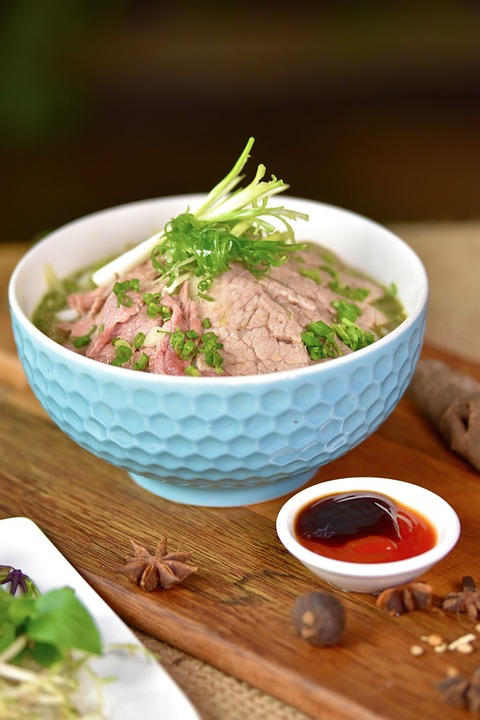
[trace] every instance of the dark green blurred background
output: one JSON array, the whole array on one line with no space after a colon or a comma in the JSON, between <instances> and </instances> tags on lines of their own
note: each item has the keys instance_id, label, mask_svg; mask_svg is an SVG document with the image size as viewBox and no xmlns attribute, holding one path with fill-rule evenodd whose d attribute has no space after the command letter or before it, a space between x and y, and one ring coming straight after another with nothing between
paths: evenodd
<instances>
[{"instance_id":1,"label":"dark green blurred background","mask_svg":"<svg viewBox=\"0 0 480 720\"><path fill-rule=\"evenodd\" d=\"M377 1L257 2L234 0L167 2L148 0L4 0L0 6L0 93L1 241L27 240L60 224L97 209L146 197L207 190L229 169L251 134L256 138L249 172L260 162L291 185L290 193L342 205L384 222L480 218L480 3L476 0Z\"/></svg>"}]
</instances>

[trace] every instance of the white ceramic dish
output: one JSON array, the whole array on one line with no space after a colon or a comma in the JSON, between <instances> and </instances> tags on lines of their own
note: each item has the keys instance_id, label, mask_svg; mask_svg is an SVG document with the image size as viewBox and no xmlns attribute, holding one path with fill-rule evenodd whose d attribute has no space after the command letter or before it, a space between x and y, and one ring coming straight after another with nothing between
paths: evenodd
<instances>
[{"instance_id":1,"label":"white ceramic dish","mask_svg":"<svg viewBox=\"0 0 480 720\"><path fill-rule=\"evenodd\" d=\"M125 644L141 646L137 638L123 622L87 583L32 521L22 516L0 520L0 564L7 564L20 569L34 580L41 592L64 586L72 587L94 618L101 633L104 645ZM106 720L137 720L141 718L164 720L201 720L190 702L173 680L155 660L141 651L137 653L111 652L91 662L95 672L102 677L115 676L116 681L102 685Z\"/></svg>"},{"instance_id":2,"label":"white ceramic dish","mask_svg":"<svg viewBox=\"0 0 480 720\"><path fill-rule=\"evenodd\" d=\"M327 582L343 590L361 592L376 593L384 589L412 581L425 573L451 551L457 542L460 532L460 521L452 507L443 499L429 490L407 482L387 478L365 477L352 477L328 481L308 487L294 495L286 502L278 513L276 525L278 536L285 548L313 573ZM336 560L322 556L306 548L298 542L294 534L294 523L298 512L309 503L330 495L353 491L370 491L385 495L421 514L432 524L436 531L437 539L434 547L414 557L391 562L375 563L355 563Z\"/></svg>"}]
</instances>

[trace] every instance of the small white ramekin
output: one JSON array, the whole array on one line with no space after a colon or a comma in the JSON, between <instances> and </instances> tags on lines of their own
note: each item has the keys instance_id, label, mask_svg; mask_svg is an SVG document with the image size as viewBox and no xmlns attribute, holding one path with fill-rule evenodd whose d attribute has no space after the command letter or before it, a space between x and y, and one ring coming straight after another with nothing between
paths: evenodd
<instances>
[{"instance_id":1,"label":"small white ramekin","mask_svg":"<svg viewBox=\"0 0 480 720\"><path fill-rule=\"evenodd\" d=\"M418 578L446 556L457 543L460 533L460 521L455 511L443 498L424 488L407 482L387 478L367 477L350 477L323 482L306 488L297 493L286 502L278 513L276 524L278 537L288 551L313 573L330 584L343 590L368 593L375 593L387 588L410 582ZM350 491L369 491L382 494L423 515L434 527L437 537L434 547L416 556L398 561L379 563L354 563L328 558L309 550L299 543L294 534L295 519L299 511L308 504L323 497Z\"/></svg>"}]
</instances>

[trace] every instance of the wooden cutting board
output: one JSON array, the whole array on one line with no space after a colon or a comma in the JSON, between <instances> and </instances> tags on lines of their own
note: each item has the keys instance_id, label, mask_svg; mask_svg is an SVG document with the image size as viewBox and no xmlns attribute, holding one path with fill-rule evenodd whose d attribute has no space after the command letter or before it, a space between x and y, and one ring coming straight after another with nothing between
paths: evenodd
<instances>
[{"instance_id":1,"label":"wooden cutting board","mask_svg":"<svg viewBox=\"0 0 480 720\"><path fill-rule=\"evenodd\" d=\"M475 627L463 616L436 611L414 611L395 619L375 606L375 596L335 591L311 575L284 551L275 533L275 516L286 498L250 507L215 509L179 505L157 498L136 486L126 473L110 466L74 444L47 418L27 388L4 387L0 392L0 517L25 516L33 519L93 587L128 624L200 658L304 711L316 719L412 720L443 717L464 718L464 711L445 706L434 684L443 678L450 665L470 674L480 663L480 635L473 655L448 652L439 655L419 638L437 632L450 641ZM442 495L457 510L463 527L456 550L424 577L439 597L458 589L462 576L470 574L480 583L479 545L480 475L443 445L439 437L408 399L403 399L388 421L362 445L318 472L315 481L355 475L385 476L418 483ZM200 571L172 590L147 593L128 583L120 571L132 539L152 549L163 534L168 536L170 550L189 550ZM290 620L290 610L296 596L313 589L329 590L341 597L347 612L347 631L343 643L333 648L315 648L295 636ZM453 366L480 378L480 366L425 348L424 355L444 358ZM418 658L411 655L410 646L423 643L426 652Z\"/></svg>"}]
</instances>

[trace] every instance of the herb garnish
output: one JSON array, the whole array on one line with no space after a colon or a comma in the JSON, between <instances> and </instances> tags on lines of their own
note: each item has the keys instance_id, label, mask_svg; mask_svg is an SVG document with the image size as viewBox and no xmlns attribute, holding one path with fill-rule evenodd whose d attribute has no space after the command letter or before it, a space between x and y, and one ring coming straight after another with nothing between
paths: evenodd
<instances>
[{"instance_id":1,"label":"herb garnish","mask_svg":"<svg viewBox=\"0 0 480 720\"><path fill-rule=\"evenodd\" d=\"M206 364L213 368L219 374L223 374L223 364L224 360L219 351L223 348L223 344L219 340L218 336L212 331L208 331L199 336L197 332L193 330L188 330L184 332L178 327L175 332L171 332L160 329L158 331L170 336L170 344L180 359L187 361L193 361L199 354L203 354ZM192 362L185 370L186 375L196 376L200 374L198 370Z\"/></svg>"},{"instance_id":2,"label":"herb garnish","mask_svg":"<svg viewBox=\"0 0 480 720\"><path fill-rule=\"evenodd\" d=\"M265 165L258 165L254 179L244 188L236 188L244 177L241 173L247 161L255 138L250 138L233 168L211 191L202 205L194 211L187 210L168 223L163 231L153 236L94 273L93 282L98 286L106 286L150 257L155 268L159 271L165 290L172 295L182 283L193 277L198 278L198 294L204 298L214 279L227 270L232 262L242 262L256 277L268 273L270 267L283 264L290 253L307 247L296 244L290 220L308 219L307 215L281 206L268 207L269 198L287 189L288 185L272 175L269 181L263 181L266 171ZM279 231L274 222L280 223L284 231Z\"/></svg>"},{"instance_id":3,"label":"herb garnish","mask_svg":"<svg viewBox=\"0 0 480 720\"><path fill-rule=\"evenodd\" d=\"M127 294L129 290L137 292L139 291L139 281L137 278L133 278L122 282L115 282L113 289L114 294L117 296L117 307L120 307L122 305L127 307L131 307L133 301L128 294Z\"/></svg>"},{"instance_id":4,"label":"herb garnish","mask_svg":"<svg viewBox=\"0 0 480 720\"><path fill-rule=\"evenodd\" d=\"M0 591L0 716L11 718L44 717L45 708L50 708L48 717L80 717L79 711L75 708L73 696L79 687L79 671L92 656L101 654L102 648L100 634L92 617L71 588L64 587L41 594L31 579L21 571L9 566L0 566L1 584L11 583L10 592ZM22 594L15 594L20 587ZM92 677L100 681L91 671Z\"/></svg>"},{"instance_id":5,"label":"herb garnish","mask_svg":"<svg viewBox=\"0 0 480 720\"><path fill-rule=\"evenodd\" d=\"M364 331L347 317L343 316L340 322L334 323L330 326L320 320L309 324L306 329L301 335L302 340L307 349L309 356L312 360L316 360L337 357L343 354L335 339L338 338L348 347L354 352L374 342L375 338L372 333Z\"/></svg>"},{"instance_id":6,"label":"herb garnish","mask_svg":"<svg viewBox=\"0 0 480 720\"><path fill-rule=\"evenodd\" d=\"M132 356L133 352L132 348L128 342L120 338L117 338L112 341L112 343L116 350L116 356L112 359L111 365L119 367L129 362Z\"/></svg>"},{"instance_id":7,"label":"herb garnish","mask_svg":"<svg viewBox=\"0 0 480 720\"><path fill-rule=\"evenodd\" d=\"M356 305L345 300L333 300L331 304L337 311L337 322L341 322L345 318L353 322L362 314L362 309Z\"/></svg>"},{"instance_id":8,"label":"herb garnish","mask_svg":"<svg viewBox=\"0 0 480 720\"><path fill-rule=\"evenodd\" d=\"M97 327L95 324L90 329L85 335L81 336L77 336L75 337L71 336L70 339L75 348L80 348L85 347L89 345L91 341L93 334Z\"/></svg>"},{"instance_id":9,"label":"herb garnish","mask_svg":"<svg viewBox=\"0 0 480 720\"><path fill-rule=\"evenodd\" d=\"M336 278L329 283L330 289L339 294L347 298L352 300L361 301L365 299L369 294L370 290L366 288L353 288L342 283Z\"/></svg>"}]
</instances>

